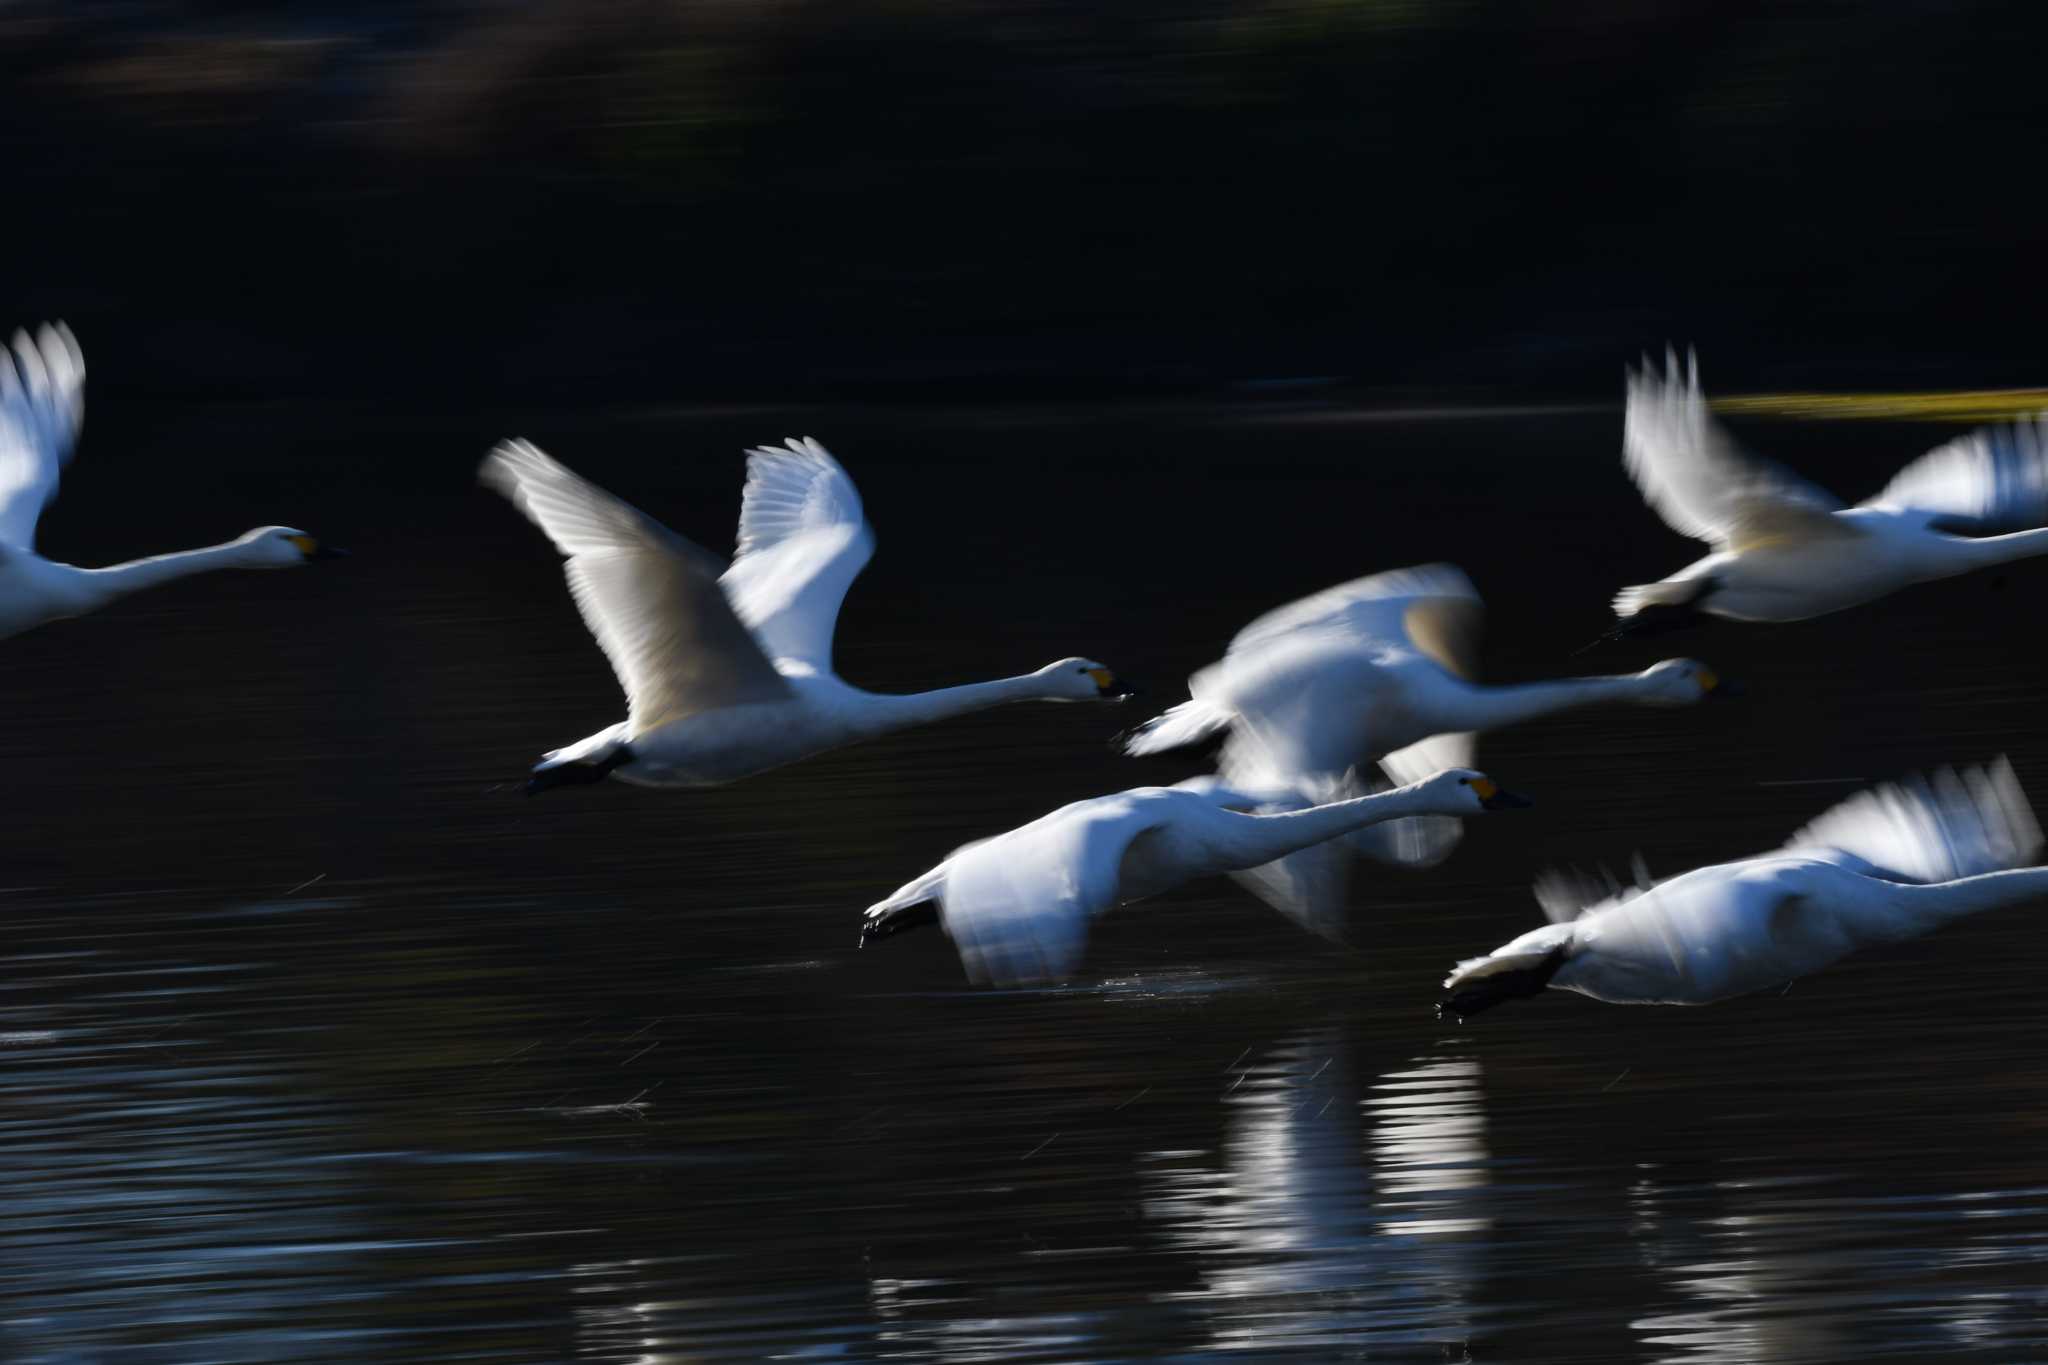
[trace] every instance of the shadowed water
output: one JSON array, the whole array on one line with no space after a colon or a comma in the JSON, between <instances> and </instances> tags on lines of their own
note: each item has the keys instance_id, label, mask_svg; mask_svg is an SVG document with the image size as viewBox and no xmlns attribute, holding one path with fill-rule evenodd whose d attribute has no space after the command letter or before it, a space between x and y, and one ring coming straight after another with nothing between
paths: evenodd
<instances>
[{"instance_id":1,"label":"shadowed water","mask_svg":"<svg viewBox=\"0 0 2048 1365\"><path fill-rule=\"evenodd\" d=\"M1566 657L1603 628L1607 595L1692 557L1644 511L1617 467L1618 413L1372 422L1337 408L687 413L507 425L303 410L148 412L102 403L42 537L48 553L93 564L288 520L357 550L321 571L199 580L0 645L15 816L0 911L0 1359L23 1362L1041 1360L1252 1358L1696 1362L2027 1358L2048 1351L2042 905L2001 911L1760 996L1702 1010L1616 1008L1553 992L1456 1027L1429 1012L1444 967L1538 922L1528 881L1547 862L1676 869L1768 848L1861 782L2009 751L2028 790L2048 798L2039 620L2048 564L1949 583L1796 628L1723 629ZM956 846L1081 796L1195 772L1198 758L1119 759L1107 738L1167 703L1251 614L1359 572L1441 557L1462 563L1489 599L1488 678L1527 679L1693 652L1751 689L1739 705L1569 715L1486 738L1482 764L1541 804L1478 822L1442 869L1360 875L1349 947L1310 941L1228 883L1205 883L1104 922L1081 981L1058 991L971 990L936 932L856 950L859 910ZM518 430L716 550L730 545L744 444L810 431L836 448L864 490L880 550L847 604L837 662L852 681L886 690L959 682L1089 653L1151 688L1134 707L1016 706L826 757L716 793L574 790L527 802L515 786L531 757L618 718L619 701L539 535L470 479L489 441ZM1748 430L1822 484L1863 497L1939 428L1763 425Z\"/></svg>"}]
</instances>

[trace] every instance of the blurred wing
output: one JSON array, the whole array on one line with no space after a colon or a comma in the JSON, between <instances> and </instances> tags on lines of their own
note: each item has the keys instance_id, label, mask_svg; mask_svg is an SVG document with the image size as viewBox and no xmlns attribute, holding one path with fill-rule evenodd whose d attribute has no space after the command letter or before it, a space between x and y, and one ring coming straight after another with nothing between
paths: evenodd
<instances>
[{"instance_id":1,"label":"blurred wing","mask_svg":"<svg viewBox=\"0 0 2048 1365\"><path fill-rule=\"evenodd\" d=\"M1906 508L1935 514L1942 519L1962 523L1956 529L1988 534L2048 525L2048 413L2005 425L1979 429L1932 450L1906 466L1868 505Z\"/></svg>"},{"instance_id":2,"label":"blurred wing","mask_svg":"<svg viewBox=\"0 0 2048 1365\"><path fill-rule=\"evenodd\" d=\"M734 609L770 657L788 657L829 671L834 627L847 590L871 557L875 542L853 482L823 446L811 438L791 438L784 447L763 447L750 450L735 561L721 581Z\"/></svg>"},{"instance_id":3,"label":"blurred wing","mask_svg":"<svg viewBox=\"0 0 2048 1365\"><path fill-rule=\"evenodd\" d=\"M1937 771L1931 779L1916 777L1856 794L1807 825L1786 846L1787 851L1804 853L1891 880L1930 883L2029 865L2042 847L2042 832L2008 760L2002 757L1983 768Z\"/></svg>"},{"instance_id":4,"label":"blurred wing","mask_svg":"<svg viewBox=\"0 0 2048 1365\"><path fill-rule=\"evenodd\" d=\"M25 331L14 334L12 354L0 350L0 545L32 550L36 525L43 510L55 496L62 467L74 450L83 414L84 363L82 353L70 331L62 323L42 327L32 340Z\"/></svg>"},{"instance_id":5,"label":"blurred wing","mask_svg":"<svg viewBox=\"0 0 2048 1365\"><path fill-rule=\"evenodd\" d=\"M1633 899L1651 888L1647 878L1640 878L1636 886L1624 886L1605 868L1598 869L1596 875L1574 870L1548 869L1539 874L1534 884L1534 894L1546 918L1553 924L1567 923L1584 915L1616 906Z\"/></svg>"},{"instance_id":6,"label":"blurred wing","mask_svg":"<svg viewBox=\"0 0 2048 1365\"><path fill-rule=\"evenodd\" d=\"M1452 565L1436 564L1373 575L1320 592L1260 617L1238 633L1224 659L1191 679L1191 692L1228 707L1238 718L1226 755L1226 776L1249 777L1258 769L1281 781L1304 775L1337 775L1380 756L1373 735L1375 696L1387 684L1383 664L1393 651L1410 650L1465 678L1474 675L1483 607L1467 577Z\"/></svg>"},{"instance_id":7,"label":"blurred wing","mask_svg":"<svg viewBox=\"0 0 2048 1365\"><path fill-rule=\"evenodd\" d=\"M1745 453L1710 415L1692 359L1681 376L1675 356L1667 356L1667 372L1660 376L1648 366L1628 376L1623 462L1648 503L1670 527L1684 535L1735 551L1778 538L1854 537L1854 528L1830 515L1843 506L1838 499L1786 470Z\"/></svg>"},{"instance_id":8,"label":"blurred wing","mask_svg":"<svg viewBox=\"0 0 2048 1365\"><path fill-rule=\"evenodd\" d=\"M787 698L790 690L733 613L717 583L717 561L649 517L579 477L528 442L512 441L497 447L482 465L481 480L510 499L568 558L565 571L574 600L617 675L628 699L630 728L636 735L695 712L748 702Z\"/></svg>"},{"instance_id":9,"label":"blurred wing","mask_svg":"<svg viewBox=\"0 0 2048 1365\"><path fill-rule=\"evenodd\" d=\"M1462 837L1465 822L1456 816L1413 816L1367 827L1347 837L1360 854L1384 863L1412 867L1433 867L1446 859ZM1395 787L1414 783L1448 768L1474 768L1478 735L1468 731L1432 736L1382 757L1379 765Z\"/></svg>"},{"instance_id":10,"label":"blurred wing","mask_svg":"<svg viewBox=\"0 0 2048 1365\"><path fill-rule=\"evenodd\" d=\"M1060 980L1072 974L1085 952L1090 920L1117 905L1122 859L1134 841L1162 819L1162 806L1121 793L1072 804L1009 833L963 848L947 861L942 920L971 980L1005 986Z\"/></svg>"}]
</instances>

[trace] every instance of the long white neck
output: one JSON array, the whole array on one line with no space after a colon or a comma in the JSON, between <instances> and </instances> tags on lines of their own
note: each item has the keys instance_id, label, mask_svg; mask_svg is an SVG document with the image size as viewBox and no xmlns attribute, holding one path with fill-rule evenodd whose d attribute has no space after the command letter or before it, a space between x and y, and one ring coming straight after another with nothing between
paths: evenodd
<instances>
[{"instance_id":1,"label":"long white neck","mask_svg":"<svg viewBox=\"0 0 2048 1365\"><path fill-rule=\"evenodd\" d=\"M1611 675L1497 686L1459 684L1459 729L1490 730L1574 708L1613 702L1628 702L1642 699L1650 689L1641 675Z\"/></svg>"},{"instance_id":2,"label":"long white neck","mask_svg":"<svg viewBox=\"0 0 2048 1365\"><path fill-rule=\"evenodd\" d=\"M1886 898L1900 922L1896 933L1888 932L1881 936L1886 941L1918 935L1952 920L2038 898L2048 898L2048 866L1988 873L1930 885L1886 884Z\"/></svg>"},{"instance_id":3,"label":"long white neck","mask_svg":"<svg viewBox=\"0 0 2048 1365\"><path fill-rule=\"evenodd\" d=\"M1949 555L1966 568L1985 567L2048 554L2048 527L2001 535L1971 538L1943 536L1941 542Z\"/></svg>"},{"instance_id":4,"label":"long white neck","mask_svg":"<svg viewBox=\"0 0 2048 1365\"><path fill-rule=\"evenodd\" d=\"M89 587L109 600L200 573L248 566L247 542L238 540L208 547L153 556L104 568L80 570Z\"/></svg>"},{"instance_id":5,"label":"long white neck","mask_svg":"<svg viewBox=\"0 0 2048 1365\"><path fill-rule=\"evenodd\" d=\"M1465 815L1474 813L1464 799L1453 805L1423 782L1381 793L1323 804L1298 811L1238 816L1231 826L1232 836L1226 849L1220 850L1226 861L1219 871L1234 871L1260 866L1294 852L1377 823L1416 815Z\"/></svg>"},{"instance_id":6,"label":"long white neck","mask_svg":"<svg viewBox=\"0 0 2048 1365\"><path fill-rule=\"evenodd\" d=\"M861 734L878 735L937 721L1017 701L1066 699L1048 693L1046 679L1035 675L1019 676L904 695L863 693L854 721Z\"/></svg>"}]
</instances>

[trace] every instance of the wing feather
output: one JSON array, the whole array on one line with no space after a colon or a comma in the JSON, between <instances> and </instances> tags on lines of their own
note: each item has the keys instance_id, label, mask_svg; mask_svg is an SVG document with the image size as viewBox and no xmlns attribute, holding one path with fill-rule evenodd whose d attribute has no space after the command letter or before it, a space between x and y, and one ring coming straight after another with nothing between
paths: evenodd
<instances>
[{"instance_id":1,"label":"wing feather","mask_svg":"<svg viewBox=\"0 0 2048 1365\"><path fill-rule=\"evenodd\" d=\"M1786 851L1806 853L1896 881L1931 883L2030 865L2042 847L2042 831L2009 761L2003 757L1981 768L1937 771L1931 778L1914 777L1858 793L1818 817L1787 842Z\"/></svg>"},{"instance_id":2,"label":"wing feather","mask_svg":"<svg viewBox=\"0 0 2048 1365\"><path fill-rule=\"evenodd\" d=\"M613 668L628 699L630 731L636 735L691 714L730 705L789 697L789 689L733 612L717 582L718 561L641 512L573 473L527 441L510 441L493 450L480 471L482 481L508 498L568 556L565 572L574 601Z\"/></svg>"},{"instance_id":3,"label":"wing feather","mask_svg":"<svg viewBox=\"0 0 2048 1365\"><path fill-rule=\"evenodd\" d=\"M824 671L830 668L834 628L847 591L872 556L875 541L853 482L822 444L809 438L791 438L783 447L762 447L750 450L736 556L721 582L738 616L751 629L769 656L797 659Z\"/></svg>"},{"instance_id":4,"label":"wing feather","mask_svg":"<svg viewBox=\"0 0 2048 1365\"><path fill-rule=\"evenodd\" d=\"M1923 511L1966 524L1970 530L1986 534L2048 525L2048 414L2039 414L2007 424L1978 429L1929 451L1906 466L1865 506L1887 506Z\"/></svg>"},{"instance_id":5,"label":"wing feather","mask_svg":"<svg viewBox=\"0 0 2048 1365\"><path fill-rule=\"evenodd\" d=\"M1782 468L1744 452L1712 416L1699 383L1696 361L1690 356L1682 374L1675 356L1667 354L1667 369L1659 375L1646 360L1642 370L1628 373L1624 432L1624 464L1648 503L1673 530L1716 546L1739 550L1773 538L1854 537L1854 529L1830 514L1842 508L1840 500Z\"/></svg>"},{"instance_id":6,"label":"wing feather","mask_svg":"<svg viewBox=\"0 0 2048 1365\"><path fill-rule=\"evenodd\" d=\"M82 353L68 327L59 323L41 327L33 338L18 330L13 339L11 353L0 349L0 545L32 550L37 522L58 489L61 469L73 452L82 421L85 369Z\"/></svg>"}]
</instances>

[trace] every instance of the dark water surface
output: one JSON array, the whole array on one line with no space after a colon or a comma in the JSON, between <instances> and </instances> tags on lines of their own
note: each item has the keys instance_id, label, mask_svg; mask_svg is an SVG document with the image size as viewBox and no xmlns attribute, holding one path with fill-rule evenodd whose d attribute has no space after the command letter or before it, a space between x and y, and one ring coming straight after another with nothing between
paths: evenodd
<instances>
[{"instance_id":1,"label":"dark water surface","mask_svg":"<svg viewBox=\"0 0 2048 1365\"><path fill-rule=\"evenodd\" d=\"M50 554L94 564L290 520L356 549L319 572L213 577L1 644L13 826L0 911L0 1359L23 1362L1042 1360L1241 1358L1572 1361L2016 1360L2048 1357L2047 905L1999 912L1758 997L1701 1010L1616 1008L1557 993L1454 1027L1429 1012L1444 967L1538 922L1528 881L1545 862L1624 864L1639 849L1659 874L1768 848L1859 782L2009 751L2027 788L2048 800L2043 564L1922 589L1796 628L1728 628L1567 658L1602 627L1612 588L1678 568L1693 552L1646 513L1617 468L1618 413L1378 421L1325 409L716 412L484 424L292 408L163 414L102 402L43 538ZM730 546L745 444L810 431L834 446L863 488L881 547L842 618L841 672L884 691L971 680L1089 653L1148 684L1156 708L1253 613L1346 576L1439 557L1462 563L1489 599L1488 677L1519 680L1691 652L1751 686L1739 705L1568 716L1488 737L1482 762L1540 806L1475 825L1455 859L1423 875L1363 870L1348 949L1308 940L1228 883L1203 884L1103 923L1083 982L1054 992L972 990L936 933L855 950L859 910L949 851L1070 799L1197 771L1197 759L1121 760L1104 741L1151 710L1021 705L838 754L713 793L571 790L528 802L513 785L531 757L618 718L621 704L540 536L470 479L488 441L520 430L716 550ZM1945 433L1935 428L1767 425L1755 439L1853 498Z\"/></svg>"}]
</instances>

